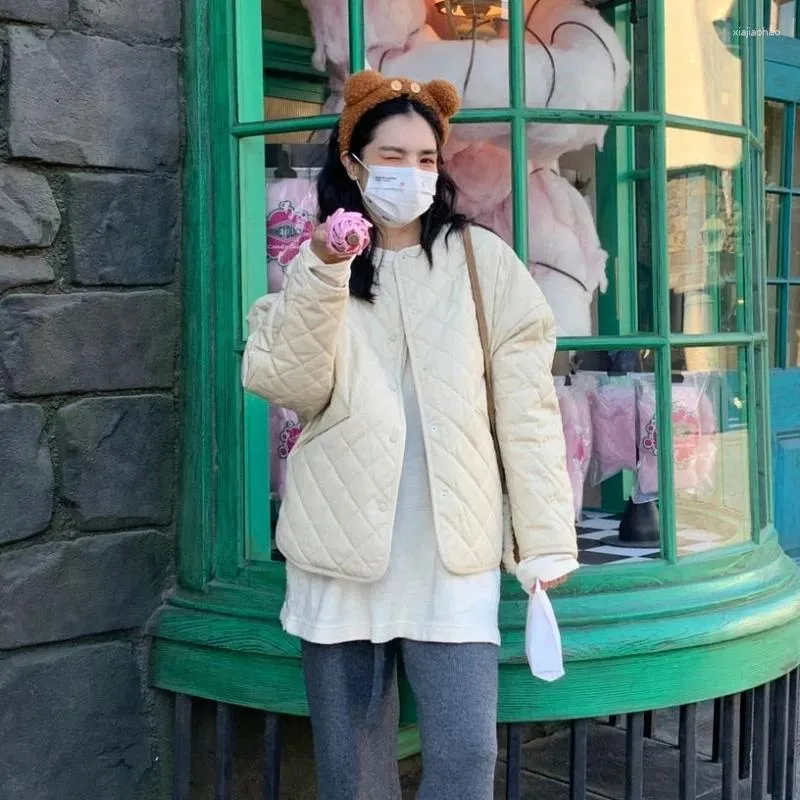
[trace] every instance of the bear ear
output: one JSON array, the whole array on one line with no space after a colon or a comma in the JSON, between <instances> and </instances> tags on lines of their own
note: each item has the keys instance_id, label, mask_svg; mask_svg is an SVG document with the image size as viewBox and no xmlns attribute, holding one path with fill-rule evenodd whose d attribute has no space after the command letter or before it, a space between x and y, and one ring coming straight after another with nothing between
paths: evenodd
<instances>
[{"instance_id":1,"label":"bear ear","mask_svg":"<svg viewBox=\"0 0 800 800\"><path fill-rule=\"evenodd\" d=\"M385 82L385 77L375 70L364 70L354 74L347 80L342 94L346 105L353 105L358 103L380 86Z\"/></svg>"},{"instance_id":2,"label":"bear ear","mask_svg":"<svg viewBox=\"0 0 800 800\"><path fill-rule=\"evenodd\" d=\"M439 79L435 79L425 84L425 88L436 103L443 115L448 118L455 114L460 106L460 100L457 89L451 82Z\"/></svg>"}]
</instances>

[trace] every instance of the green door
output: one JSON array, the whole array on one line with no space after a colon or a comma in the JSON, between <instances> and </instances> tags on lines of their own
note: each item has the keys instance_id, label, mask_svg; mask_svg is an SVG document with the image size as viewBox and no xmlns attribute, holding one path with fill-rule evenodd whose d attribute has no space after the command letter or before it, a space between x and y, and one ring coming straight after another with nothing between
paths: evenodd
<instances>
[{"instance_id":1,"label":"green door","mask_svg":"<svg viewBox=\"0 0 800 800\"><path fill-rule=\"evenodd\" d=\"M783 3L772 12L771 28L783 35L767 37L765 43L765 138L767 269L767 325L770 355L771 432L774 476L774 519L785 549L795 557L800 557L800 466L800 320L800 41L797 37L796 3Z\"/></svg>"}]
</instances>

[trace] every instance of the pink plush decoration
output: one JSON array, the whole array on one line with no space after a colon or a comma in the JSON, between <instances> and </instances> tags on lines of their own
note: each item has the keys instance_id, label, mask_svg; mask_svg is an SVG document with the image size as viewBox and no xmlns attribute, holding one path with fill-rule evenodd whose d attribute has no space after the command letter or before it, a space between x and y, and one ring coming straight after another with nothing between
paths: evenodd
<instances>
[{"instance_id":1,"label":"pink plush decoration","mask_svg":"<svg viewBox=\"0 0 800 800\"><path fill-rule=\"evenodd\" d=\"M614 31L595 10L584 5L581 0L526 0L526 16L531 10L529 36L525 48L527 106L607 111L621 107L630 68L623 48ZM462 90L464 108L509 105L508 40L503 38L487 41L449 40L445 19L429 0L402 0L364 0L368 65L388 75L402 75L424 83L437 77L449 80ZM347 0L302 0L310 15L316 45L312 63L319 69L329 68L332 94L324 111L334 113L341 109L340 87L349 69ZM590 143L601 146L606 126L536 123L527 126L530 156L543 163ZM494 138L506 145L509 134L508 124L464 125L463 137L475 140ZM426 22L426 14L440 34Z\"/></svg>"},{"instance_id":2,"label":"pink plush decoration","mask_svg":"<svg viewBox=\"0 0 800 800\"><path fill-rule=\"evenodd\" d=\"M368 50L367 57L372 67L377 69L381 53L392 50L404 50L410 37L425 26L426 9L424 0L367 0L364 5L365 39ZM309 12L315 41L315 49L312 59L313 66L322 72L330 65L345 69L349 63L348 0L301 0Z\"/></svg>"},{"instance_id":3,"label":"pink plush decoration","mask_svg":"<svg viewBox=\"0 0 800 800\"><path fill-rule=\"evenodd\" d=\"M292 411L275 406L270 406L270 491L283 500L286 480L286 460L300 434L301 429L296 414Z\"/></svg>"},{"instance_id":4,"label":"pink plush decoration","mask_svg":"<svg viewBox=\"0 0 800 800\"><path fill-rule=\"evenodd\" d=\"M562 383L556 387L565 438L567 459L567 468L572 488L576 519L580 518L583 501L584 487L591 460L593 443L593 433L589 401L586 393L582 387L574 385L567 386Z\"/></svg>"},{"instance_id":5,"label":"pink plush decoration","mask_svg":"<svg viewBox=\"0 0 800 800\"><path fill-rule=\"evenodd\" d=\"M529 215L529 268L553 310L558 336L586 336L592 333L591 303L596 290L605 291L608 285L605 270L607 253L601 248L590 209L584 197L564 178L547 168L535 168L530 175L528 193ZM474 218L489 227L513 246L513 198L509 195L499 208L488 203ZM491 193L492 172L487 172L486 191ZM473 189L477 197L482 193Z\"/></svg>"},{"instance_id":6,"label":"pink plush decoration","mask_svg":"<svg viewBox=\"0 0 800 800\"><path fill-rule=\"evenodd\" d=\"M370 239L369 230L372 226L359 212L347 212L340 208L335 211L328 219L326 223L327 243L330 248L339 253L350 255L358 255L368 246Z\"/></svg>"},{"instance_id":7,"label":"pink plush decoration","mask_svg":"<svg viewBox=\"0 0 800 800\"><path fill-rule=\"evenodd\" d=\"M684 383L672 386L672 409L674 480L676 489L694 494L704 494L713 487L716 449L717 420L713 407L703 387ZM637 398L639 462L636 471L636 495L643 496L656 494L658 490L658 454L655 391L652 376L641 376L637 386Z\"/></svg>"},{"instance_id":8,"label":"pink plush decoration","mask_svg":"<svg viewBox=\"0 0 800 800\"><path fill-rule=\"evenodd\" d=\"M476 218L489 209L501 206L511 193L511 159L509 151L488 141L466 143L455 154L445 160L446 169L458 186L458 210L472 218Z\"/></svg>"},{"instance_id":9,"label":"pink plush decoration","mask_svg":"<svg viewBox=\"0 0 800 800\"><path fill-rule=\"evenodd\" d=\"M596 485L625 469L634 469L636 465L636 429L635 425L636 403L634 382L631 376L601 378L596 389L589 397L593 432L593 456L590 470L592 483Z\"/></svg>"},{"instance_id":10,"label":"pink plush decoration","mask_svg":"<svg viewBox=\"0 0 800 800\"><path fill-rule=\"evenodd\" d=\"M267 236L267 250L269 274L268 287L270 292L278 291L283 288L285 269L299 251L301 244L309 238L314 228L316 217L316 188L314 183L306 179L290 178L267 182L266 192L267 214L266 220Z\"/></svg>"}]
</instances>

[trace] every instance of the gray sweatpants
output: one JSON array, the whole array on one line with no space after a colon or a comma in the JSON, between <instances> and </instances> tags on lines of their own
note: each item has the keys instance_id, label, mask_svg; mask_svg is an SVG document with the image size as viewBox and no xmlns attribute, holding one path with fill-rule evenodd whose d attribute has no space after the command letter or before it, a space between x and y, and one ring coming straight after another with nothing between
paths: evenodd
<instances>
[{"instance_id":1,"label":"gray sweatpants","mask_svg":"<svg viewBox=\"0 0 800 800\"><path fill-rule=\"evenodd\" d=\"M398 701L397 656L401 657L415 698L421 737L423 776L416 800L492 800L497 753L496 720L498 671L496 646L489 644L448 644L398 640L381 646L362 641L330 645L303 643L303 664L313 733L319 800L401 800L397 758Z\"/></svg>"}]
</instances>

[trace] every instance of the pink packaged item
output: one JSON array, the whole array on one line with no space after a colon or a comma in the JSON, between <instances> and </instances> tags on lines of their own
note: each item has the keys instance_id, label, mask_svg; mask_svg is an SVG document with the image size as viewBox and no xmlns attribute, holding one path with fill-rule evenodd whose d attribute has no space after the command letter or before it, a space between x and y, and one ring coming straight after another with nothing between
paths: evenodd
<instances>
[{"instance_id":1,"label":"pink packaged item","mask_svg":"<svg viewBox=\"0 0 800 800\"><path fill-rule=\"evenodd\" d=\"M589 396L593 433L593 451L590 469L590 480L594 486L625 469L634 469L636 465L636 437L635 414L636 400L633 375L600 377L596 388Z\"/></svg>"},{"instance_id":2,"label":"pink packaged item","mask_svg":"<svg viewBox=\"0 0 800 800\"><path fill-rule=\"evenodd\" d=\"M326 222L327 243L330 248L338 253L350 255L358 255L368 246L370 239L369 231L372 226L359 212L349 212L339 208L331 215Z\"/></svg>"},{"instance_id":3,"label":"pink packaged item","mask_svg":"<svg viewBox=\"0 0 800 800\"><path fill-rule=\"evenodd\" d=\"M270 406L270 492L282 500L284 495L286 479L286 460L300 434L301 430L296 414L290 410L275 406Z\"/></svg>"},{"instance_id":4,"label":"pink packaged item","mask_svg":"<svg viewBox=\"0 0 800 800\"><path fill-rule=\"evenodd\" d=\"M591 460L593 443L592 423L588 397L584 389L577 385L566 385L562 382L555 386L561 413L567 456L567 468L572 488L576 520L580 519L583 502L584 486Z\"/></svg>"},{"instance_id":5,"label":"pink packaged item","mask_svg":"<svg viewBox=\"0 0 800 800\"><path fill-rule=\"evenodd\" d=\"M288 178L267 181L266 192L267 213L266 220L268 266L268 292L280 291L283 287L285 269L299 251L301 246L312 234L316 221L317 212L315 183L309 180L300 178Z\"/></svg>"},{"instance_id":6,"label":"pink packaged item","mask_svg":"<svg viewBox=\"0 0 800 800\"><path fill-rule=\"evenodd\" d=\"M707 377L699 375L687 376L687 383L672 385L672 416L675 489L693 494L705 494L713 489L717 425L716 413L707 393ZM638 439L639 459L636 470L636 483L633 502L641 501L658 492L658 453L655 388L652 375L640 380L637 386Z\"/></svg>"}]
</instances>

